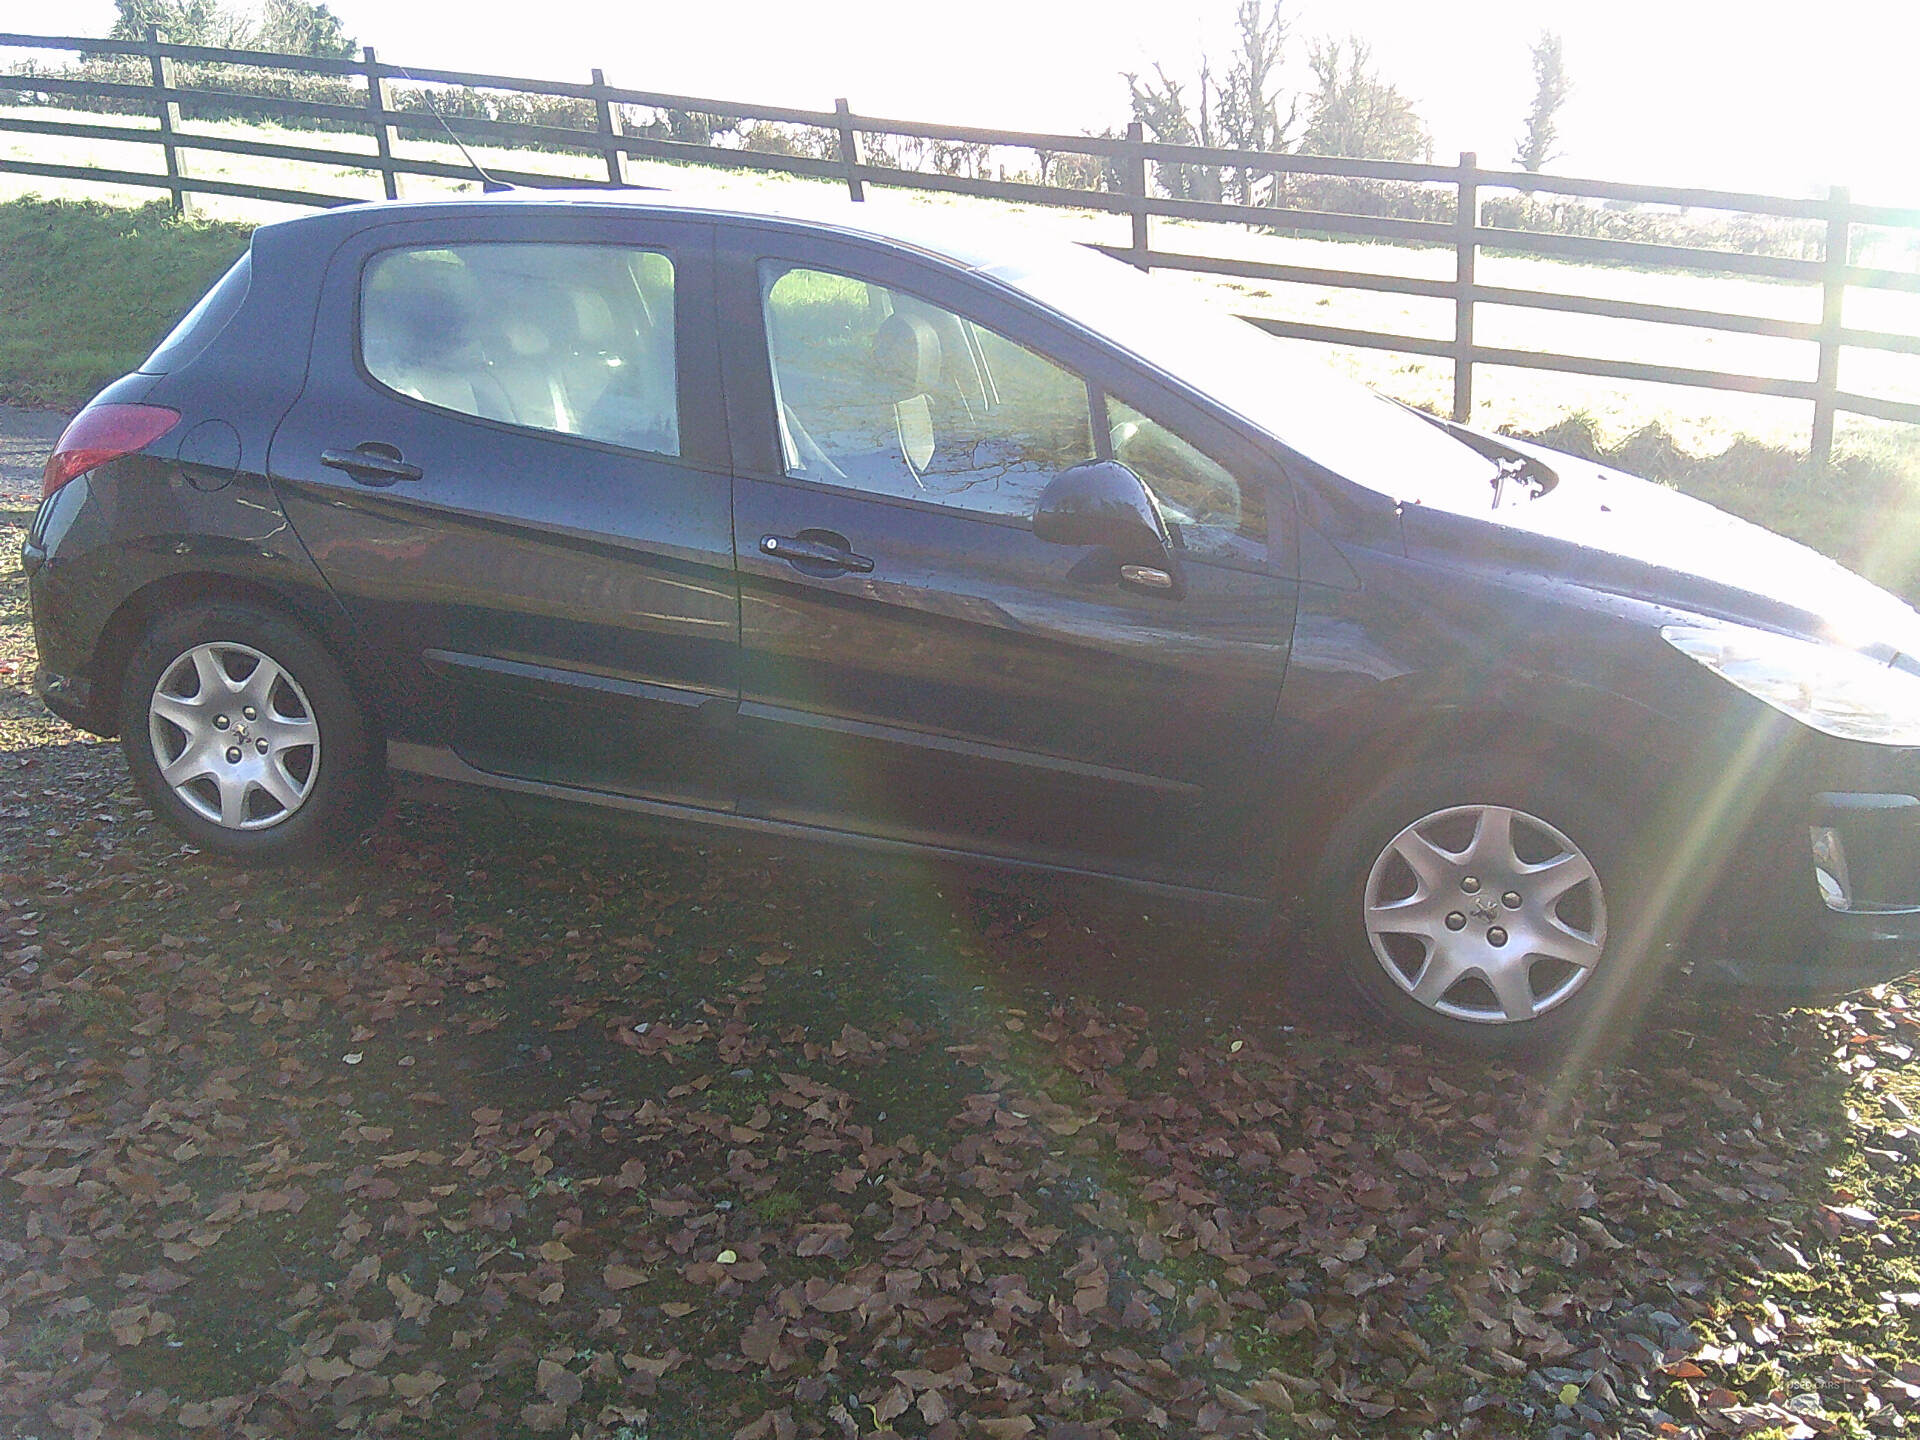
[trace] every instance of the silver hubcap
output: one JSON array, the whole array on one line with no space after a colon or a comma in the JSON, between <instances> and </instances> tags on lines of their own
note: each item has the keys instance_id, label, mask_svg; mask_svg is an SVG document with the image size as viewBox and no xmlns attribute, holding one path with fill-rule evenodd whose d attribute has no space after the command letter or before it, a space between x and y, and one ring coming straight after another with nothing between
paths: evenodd
<instances>
[{"instance_id":1,"label":"silver hubcap","mask_svg":"<svg viewBox=\"0 0 1920 1440\"><path fill-rule=\"evenodd\" d=\"M155 687L149 706L150 742L163 780L186 806L209 821L233 830L262 830L289 819L307 801L320 772L320 732L310 704L293 677L267 655L241 644L213 643L192 647L168 666Z\"/></svg>"},{"instance_id":2,"label":"silver hubcap","mask_svg":"<svg viewBox=\"0 0 1920 1440\"><path fill-rule=\"evenodd\" d=\"M1524 812L1500 806L1463 806L1433 812L1398 832L1368 872L1364 903L1365 927L1374 955L1394 983L1425 1007L1453 1019L1494 1024L1530 1021L1568 999L1590 980L1606 942L1606 909L1599 876L1590 860L1560 830Z\"/></svg>"}]
</instances>

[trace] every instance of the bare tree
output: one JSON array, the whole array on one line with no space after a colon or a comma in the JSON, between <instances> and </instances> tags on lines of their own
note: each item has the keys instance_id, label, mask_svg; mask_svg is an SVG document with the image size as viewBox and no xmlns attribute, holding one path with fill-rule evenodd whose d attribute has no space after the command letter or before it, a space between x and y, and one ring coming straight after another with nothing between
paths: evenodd
<instances>
[{"instance_id":1,"label":"bare tree","mask_svg":"<svg viewBox=\"0 0 1920 1440\"><path fill-rule=\"evenodd\" d=\"M1132 115L1157 142L1175 145L1196 145L1202 142L1181 83L1168 77L1163 67L1155 65L1155 79L1145 79L1130 71L1123 75L1129 86ZM1213 168L1190 164L1157 164L1154 174L1163 191L1171 198L1216 201L1220 199L1219 177Z\"/></svg>"},{"instance_id":2,"label":"bare tree","mask_svg":"<svg viewBox=\"0 0 1920 1440\"><path fill-rule=\"evenodd\" d=\"M332 13L328 5L310 0L264 0L253 45L265 50L321 57L345 58L353 56L357 48L355 39L345 31L342 20Z\"/></svg>"},{"instance_id":3,"label":"bare tree","mask_svg":"<svg viewBox=\"0 0 1920 1440\"><path fill-rule=\"evenodd\" d=\"M977 179L985 175L991 155L991 146L959 141L932 141L929 160L935 174Z\"/></svg>"},{"instance_id":4,"label":"bare tree","mask_svg":"<svg viewBox=\"0 0 1920 1440\"><path fill-rule=\"evenodd\" d=\"M1074 151L1051 152L1037 152L1044 155L1046 183L1063 188L1113 192L1122 189L1122 177L1117 161L1106 155ZM1108 128L1099 132L1098 139L1117 139L1116 132Z\"/></svg>"},{"instance_id":5,"label":"bare tree","mask_svg":"<svg viewBox=\"0 0 1920 1440\"><path fill-rule=\"evenodd\" d=\"M1186 87L1156 65L1152 79L1126 73L1132 114L1158 142L1261 152L1285 152L1298 116L1298 98L1282 119L1277 76L1289 28L1281 10L1285 0L1240 0L1236 13L1235 42L1224 77L1216 77L1215 58L1202 55L1199 69L1197 112L1187 99ZM1190 164L1162 164L1155 168L1160 187L1171 197L1216 201L1230 193L1242 204L1262 204L1259 169ZM1266 202L1279 203L1280 186L1266 186Z\"/></svg>"},{"instance_id":6,"label":"bare tree","mask_svg":"<svg viewBox=\"0 0 1920 1440\"><path fill-rule=\"evenodd\" d=\"M1300 149L1318 155L1405 161L1428 161L1433 153L1431 137L1409 98L1381 78L1372 66L1370 45L1352 35L1345 42L1328 36L1311 44L1308 61L1316 84L1309 101L1309 118Z\"/></svg>"},{"instance_id":7,"label":"bare tree","mask_svg":"<svg viewBox=\"0 0 1920 1440\"><path fill-rule=\"evenodd\" d=\"M149 27L157 27L166 38L177 43L226 48L244 48L252 38L254 27L252 17L243 10L216 0L115 0L116 18L108 36L117 39L143 39Z\"/></svg>"},{"instance_id":8,"label":"bare tree","mask_svg":"<svg viewBox=\"0 0 1920 1440\"><path fill-rule=\"evenodd\" d=\"M352 55L357 46L327 4L309 0L265 0L256 7L227 0L115 0L116 19L109 33L112 38L143 38L149 26L158 27L167 38L178 43L224 48L247 48L334 58Z\"/></svg>"},{"instance_id":9,"label":"bare tree","mask_svg":"<svg viewBox=\"0 0 1920 1440\"><path fill-rule=\"evenodd\" d=\"M1275 0L1271 11L1263 0L1242 0L1236 13L1236 47L1226 79L1214 87L1218 126L1224 146L1253 151L1284 152L1297 115L1297 99L1284 122L1279 116L1279 94L1273 83L1289 28L1281 13L1281 0ZM1258 203L1255 196L1256 171L1241 169L1234 173L1234 184L1242 204Z\"/></svg>"},{"instance_id":10,"label":"bare tree","mask_svg":"<svg viewBox=\"0 0 1920 1440\"><path fill-rule=\"evenodd\" d=\"M1543 30L1531 46L1531 60L1535 81L1535 95L1525 121L1525 127L1517 142L1513 161L1526 172L1537 173L1558 156L1558 116L1573 87L1566 69L1561 36L1551 31Z\"/></svg>"}]
</instances>

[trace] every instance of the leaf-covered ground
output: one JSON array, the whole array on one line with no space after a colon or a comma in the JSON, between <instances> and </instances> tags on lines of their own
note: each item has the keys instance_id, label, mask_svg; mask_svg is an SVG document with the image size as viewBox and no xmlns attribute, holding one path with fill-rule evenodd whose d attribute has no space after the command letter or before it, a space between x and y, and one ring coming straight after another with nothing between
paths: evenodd
<instances>
[{"instance_id":1,"label":"leaf-covered ground","mask_svg":"<svg viewBox=\"0 0 1920 1440\"><path fill-rule=\"evenodd\" d=\"M136 804L117 751L54 722L30 700L19 500L0 510L0 1432L10 1436L939 1437L1897 1434L1920 1422L1920 1013L1898 989L1825 1011L1765 1016L1680 1000L1603 1073L1527 1072L1439 1058L1368 1031L1324 996L1311 946L1083 893L1012 900L928 872L506 821L481 808L399 803L361 847L329 867L257 875L210 863L183 847Z\"/></svg>"}]
</instances>

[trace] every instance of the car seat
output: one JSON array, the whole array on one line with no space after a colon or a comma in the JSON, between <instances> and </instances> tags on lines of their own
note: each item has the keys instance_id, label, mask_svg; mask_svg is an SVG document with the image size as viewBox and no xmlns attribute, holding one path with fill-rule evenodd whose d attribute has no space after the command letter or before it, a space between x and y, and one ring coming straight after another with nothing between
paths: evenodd
<instances>
[{"instance_id":1,"label":"car seat","mask_svg":"<svg viewBox=\"0 0 1920 1440\"><path fill-rule=\"evenodd\" d=\"M508 397L493 378L474 332L473 318L477 307L477 288L463 265L411 255L383 267L381 282L364 307L362 346L367 369L385 384L413 398L466 414L501 420L515 419Z\"/></svg>"},{"instance_id":2,"label":"car seat","mask_svg":"<svg viewBox=\"0 0 1920 1440\"><path fill-rule=\"evenodd\" d=\"M881 324L873 340L874 370L880 393L890 404L901 455L916 483L924 488L923 478L938 451L933 404L942 384L942 350L934 325L922 317L896 311Z\"/></svg>"}]
</instances>

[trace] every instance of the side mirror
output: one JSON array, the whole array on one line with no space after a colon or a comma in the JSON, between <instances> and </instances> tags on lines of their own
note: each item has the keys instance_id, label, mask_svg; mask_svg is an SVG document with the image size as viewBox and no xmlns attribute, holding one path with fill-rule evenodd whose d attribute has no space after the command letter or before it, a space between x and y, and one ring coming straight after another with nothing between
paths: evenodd
<instances>
[{"instance_id":1,"label":"side mirror","mask_svg":"<svg viewBox=\"0 0 1920 1440\"><path fill-rule=\"evenodd\" d=\"M1074 466L1058 474L1039 495L1032 524L1037 539L1067 546L1103 547L1113 552L1122 564L1167 567L1170 563L1170 540L1162 518L1144 483L1129 469L1114 461L1097 461Z\"/></svg>"}]
</instances>

